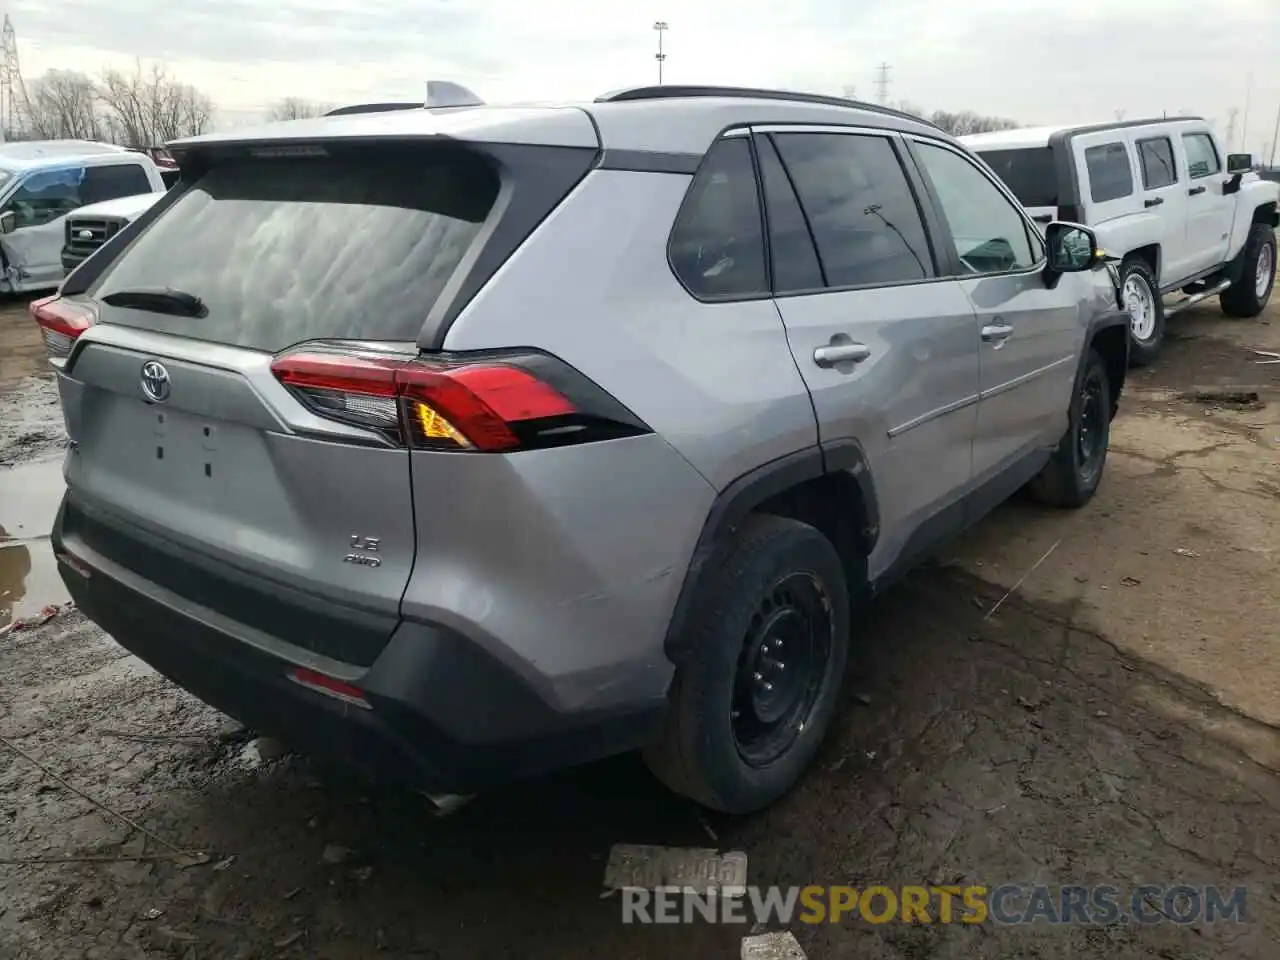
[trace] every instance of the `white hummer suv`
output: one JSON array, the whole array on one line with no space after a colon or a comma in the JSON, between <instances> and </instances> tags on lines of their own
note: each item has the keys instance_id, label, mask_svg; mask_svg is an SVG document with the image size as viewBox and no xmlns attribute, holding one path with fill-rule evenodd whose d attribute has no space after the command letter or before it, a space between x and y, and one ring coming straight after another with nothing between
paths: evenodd
<instances>
[{"instance_id":1,"label":"white hummer suv","mask_svg":"<svg viewBox=\"0 0 1280 960\"><path fill-rule=\"evenodd\" d=\"M1120 260L1122 298L1131 320L1131 363L1149 364L1160 351L1167 316L1210 297L1219 296L1223 312L1232 317L1257 317L1269 300L1275 282L1277 209L1280 185L1256 176L1249 154L1226 154L1207 122L1201 118L1183 117L1067 127L1028 128L967 136L961 139L996 171L1038 222L1071 221L1091 226L1107 253ZM1166 304L1162 298L1179 291L1186 296Z\"/></svg>"}]
</instances>

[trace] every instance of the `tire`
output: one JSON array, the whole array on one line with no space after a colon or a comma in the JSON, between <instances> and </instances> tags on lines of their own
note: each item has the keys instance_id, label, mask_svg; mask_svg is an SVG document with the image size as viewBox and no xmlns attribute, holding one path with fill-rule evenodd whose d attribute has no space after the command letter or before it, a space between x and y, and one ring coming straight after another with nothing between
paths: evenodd
<instances>
[{"instance_id":1,"label":"tire","mask_svg":"<svg viewBox=\"0 0 1280 960\"><path fill-rule=\"evenodd\" d=\"M773 803L793 786L811 762L835 714L848 657L849 600L843 565L833 545L811 525L780 517L755 514L742 525L703 587L683 638L688 655L678 669L669 696L670 705L661 741L644 751L645 760L653 774L669 788L715 810L733 814L753 813Z\"/></svg>"},{"instance_id":2,"label":"tire","mask_svg":"<svg viewBox=\"0 0 1280 960\"><path fill-rule=\"evenodd\" d=\"M1165 334L1165 315L1163 302L1153 270L1144 260L1134 257L1123 262L1120 271L1120 287L1125 304L1130 316L1130 353L1129 362L1131 366L1145 366L1155 361L1161 350ZM1139 309L1142 315L1134 316Z\"/></svg>"},{"instance_id":3,"label":"tire","mask_svg":"<svg viewBox=\"0 0 1280 960\"><path fill-rule=\"evenodd\" d=\"M1232 318L1252 318L1257 316L1265 309L1274 289L1276 276L1277 247L1274 229L1267 224L1255 223L1251 228L1242 252L1243 261L1240 279L1220 295L1220 302L1223 313Z\"/></svg>"},{"instance_id":4,"label":"tire","mask_svg":"<svg viewBox=\"0 0 1280 960\"><path fill-rule=\"evenodd\" d=\"M1105 363L1096 349L1090 348L1072 395L1068 428L1049 462L1029 486L1033 498L1049 506L1072 509L1082 507L1093 498L1103 474L1109 442L1111 414L1111 389Z\"/></svg>"}]
</instances>

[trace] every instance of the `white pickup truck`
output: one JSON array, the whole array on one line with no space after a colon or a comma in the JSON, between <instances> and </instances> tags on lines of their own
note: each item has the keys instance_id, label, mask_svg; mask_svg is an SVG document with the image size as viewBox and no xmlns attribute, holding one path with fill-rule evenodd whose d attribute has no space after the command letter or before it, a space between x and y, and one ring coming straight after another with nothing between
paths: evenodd
<instances>
[{"instance_id":1,"label":"white pickup truck","mask_svg":"<svg viewBox=\"0 0 1280 960\"><path fill-rule=\"evenodd\" d=\"M1253 159L1247 154L1226 155L1209 124L1201 118L1182 117L1078 126L1027 128L961 137L1008 185L1036 221L1067 220L1091 226L1106 252L1120 260L1122 298L1131 320L1131 362L1140 365L1152 362L1160 351L1167 317L1209 297L1218 296L1224 313L1233 317L1256 317L1265 308L1274 287L1280 185L1253 174ZM1167 304L1163 298L1179 291L1185 296Z\"/></svg>"}]
</instances>

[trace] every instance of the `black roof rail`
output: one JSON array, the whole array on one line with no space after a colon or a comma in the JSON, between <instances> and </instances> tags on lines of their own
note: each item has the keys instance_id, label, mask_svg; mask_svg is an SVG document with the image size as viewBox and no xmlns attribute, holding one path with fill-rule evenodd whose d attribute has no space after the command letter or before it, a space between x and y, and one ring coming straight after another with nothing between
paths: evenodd
<instances>
[{"instance_id":1,"label":"black roof rail","mask_svg":"<svg viewBox=\"0 0 1280 960\"><path fill-rule=\"evenodd\" d=\"M600 103L625 102L682 98L717 97L767 99L858 109L917 122L930 127L937 127L928 120L910 113L881 105L821 94L763 88L697 85L650 85L622 89L603 94L594 101Z\"/></svg>"},{"instance_id":2,"label":"black roof rail","mask_svg":"<svg viewBox=\"0 0 1280 960\"><path fill-rule=\"evenodd\" d=\"M420 102L383 102L379 103L356 104L335 108L325 113L324 117L341 116L359 114L388 112L397 110L416 109L423 109L424 104Z\"/></svg>"}]
</instances>

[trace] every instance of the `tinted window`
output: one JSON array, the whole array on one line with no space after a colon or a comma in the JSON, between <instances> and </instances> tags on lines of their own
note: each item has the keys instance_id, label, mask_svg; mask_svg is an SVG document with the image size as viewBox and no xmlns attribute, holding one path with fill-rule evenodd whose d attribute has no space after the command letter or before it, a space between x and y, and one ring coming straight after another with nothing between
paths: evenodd
<instances>
[{"instance_id":1,"label":"tinted window","mask_svg":"<svg viewBox=\"0 0 1280 960\"><path fill-rule=\"evenodd\" d=\"M695 296L706 298L736 298L767 293L767 285L763 237L756 179L748 139L739 137L722 140L712 147L695 177L674 224L670 247L671 262L676 273Z\"/></svg>"},{"instance_id":2,"label":"tinted window","mask_svg":"<svg viewBox=\"0 0 1280 960\"><path fill-rule=\"evenodd\" d=\"M106 309L104 320L270 351L313 338L416 339L431 308L475 238L496 197L499 179L475 157L408 152L359 158L239 159L213 167L147 228L101 278L93 295L150 287L170 287L202 297L209 315L197 321L135 310Z\"/></svg>"},{"instance_id":3,"label":"tinted window","mask_svg":"<svg viewBox=\"0 0 1280 960\"><path fill-rule=\"evenodd\" d=\"M984 151L978 154L994 171L1025 207L1054 207L1058 206L1057 176L1052 150L1047 147Z\"/></svg>"},{"instance_id":4,"label":"tinted window","mask_svg":"<svg viewBox=\"0 0 1280 960\"><path fill-rule=\"evenodd\" d=\"M1221 166L1212 138L1208 135L1201 133L1183 135L1183 141L1188 163L1188 171L1191 178L1198 178L1212 175L1220 172Z\"/></svg>"},{"instance_id":5,"label":"tinted window","mask_svg":"<svg viewBox=\"0 0 1280 960\"><path fill-rule=\"evenodd\" d=\"M16 227L38 226L49 222L74 210L83 204L81 197L81 186L85 172L83 168L71 168L52 171L41 171L31 174L18 187L5 209L14 211Z\"/></svg>"},{"instance_id":6,"label":"tinted window","mask_svg":"<svg viewBox=\"0 0 1280 960\"><path fill-rule=\"evenodd\" d=\"M1142 140L1137 143L1145 188L1152 189L1163 187L1176 183L1177 176L1171 140L1165 138Z\"/></svg>"},{"instance_id":7,"label":"tinted window","mask_svg":"<svg viewBox=\"0 0 1280 960\"><path fill-rule=\"evenodd\" d=\"M775 293L792 292L818 289L825 285L810 231L789 178L770 140L763 136L757 140L758 156L766 201Z\"/></svg>"},{"instance_id":8,"label":"tinted window","mask_svg":"<svg viewBox=\"0 0 1280 960\"><path fill-rule=\"evenodd\" d=\"M1087 148L1085 152L1092 202L1099 203L1132 195L1134 187L1128 150L1124 144L1118 142Z\"/></svg>"},{"instance_id":9,"label":"tinted window","mask_svg":"<svg viewBox=\"0 0 1280 960\"><path fill-rule=\"evenodd\" d=\"M934 274L921 216L903 171L888 139L858 134L779 134L773 139L789 172L811 226L827 283L833 287L894 283L921 279Z\"/></svg>"},{"instance_id":10,"label":"tinted window","mask_svg":"<svg viewBox=\"0 0 1280 960\"><path fill-rule=\"evenodd\" d=\"M963 275L1006 272L1030 268L1039 261L1038 248L1034 249L1022 213L975 164L952 150L927 144L918 144L919 156L936 194L960 259Z\"/></svg>"},{"instance_id":11,"label":"tinted window","mask_svg":"<svg viewBox=\"0 0 1280 960\"><path fill-rule=\"evenodd\" d=\"M153 192L150 181L142 167L135 163L117 165L90 167L86 169L81 191L82 203L87 204Z\"/></svg>"}]
</instances>

